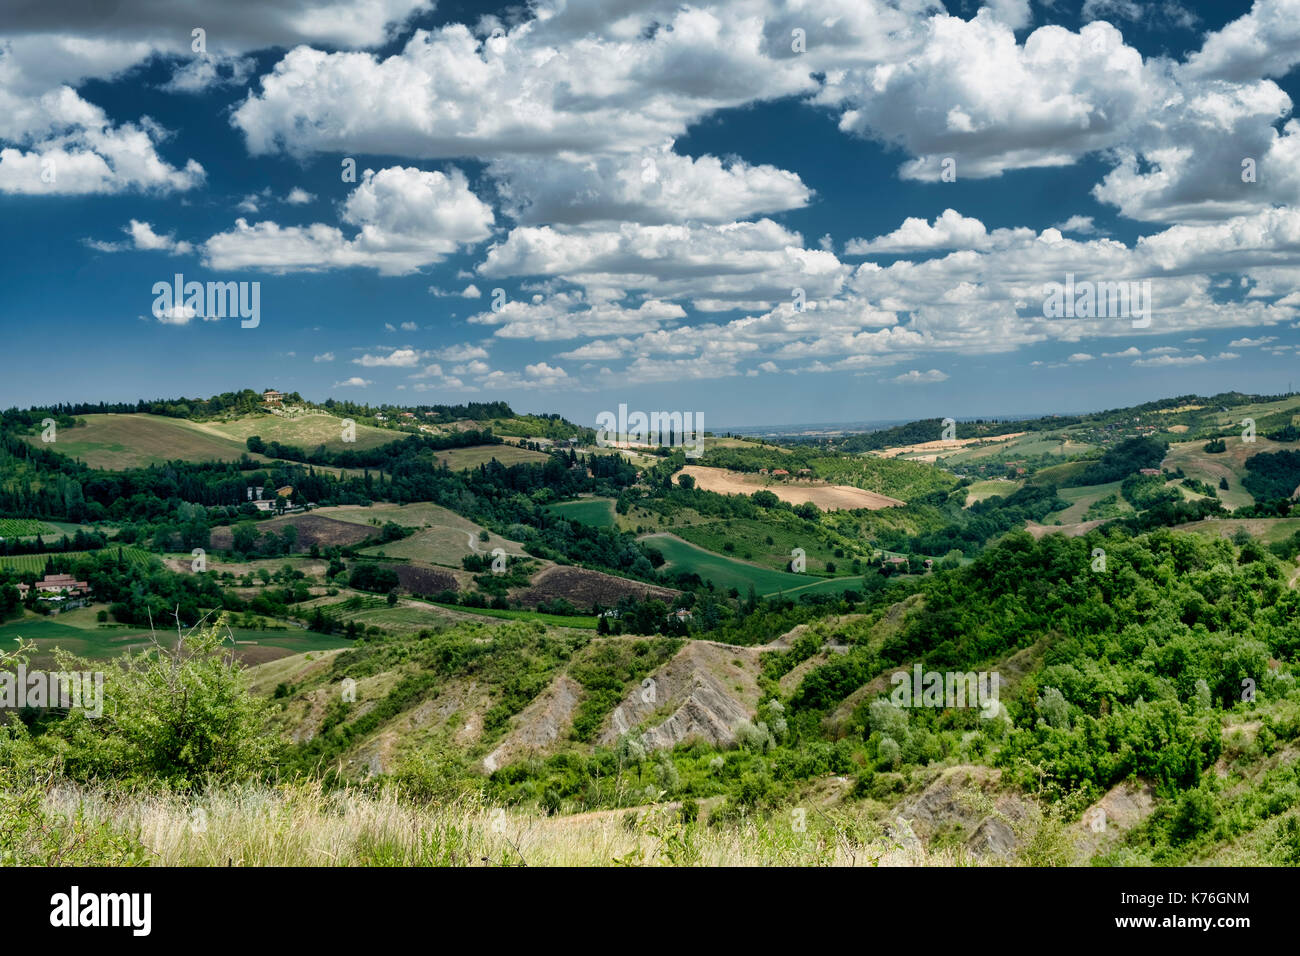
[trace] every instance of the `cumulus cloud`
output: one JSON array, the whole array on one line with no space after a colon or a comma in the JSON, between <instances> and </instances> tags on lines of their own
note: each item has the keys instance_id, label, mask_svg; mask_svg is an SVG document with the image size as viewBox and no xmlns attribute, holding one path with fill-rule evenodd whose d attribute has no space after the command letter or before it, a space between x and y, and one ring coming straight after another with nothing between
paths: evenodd
<instances>
[{"instance_id":1,"label":"cumulus cloud","mask_svg":"<svg viewBox=\"0 0 1300 956\"><path fill-rule=\"evenodd\" d=\"M448 173L393 166L376 172L369 170L344 203L341 218L357 231L351 238L337 227L319 223L306 226L281 226L270 220L253 224L238 218L233 230L210 237L203 246L205 264L217 269L260 269L273 272L314 271L353 267L372 268L385 275L403 275L441 261L463 246L489 237L493 221L492 209L471 191L465 175L454 167Z\"/></svg>"}]
</instances>

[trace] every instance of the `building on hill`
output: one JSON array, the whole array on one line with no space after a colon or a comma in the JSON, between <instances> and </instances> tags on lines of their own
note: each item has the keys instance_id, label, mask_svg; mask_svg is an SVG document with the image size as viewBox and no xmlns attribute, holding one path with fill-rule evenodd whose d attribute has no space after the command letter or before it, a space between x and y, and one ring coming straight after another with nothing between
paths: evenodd
<instances>
[{"instance_id":1,"label":"building on hill","mask_svg":"<svg viewBox=\"0 0 1300 956\"><path fill-rule=\"evenodd\" d=\"M263 403L267 405L281 405L283 401L283 393L273 390L268 390L263 393Z\"/></svg>"},{"instance_id":2,"label":"building on hill","mask_svg":"<svg viewBox=\"0 0 1300 956\"><path fill-rule=\"evenodd\" d=\"M1139 473L1145 476L1157 476L1161 474L1161 470L1154 468L1141 468Z\"/></svg>"},{"instance_id":3,"label":"building on hill","mask_svg":"<svg viewBox=\"0 0 1300 956\"><path fill-rule=\"evenodd\" d=\"M90 587L87 582L77 580L70 574L51 574L31 586L19 583L16 588L24 601L33 588L41 594L41 599L62 603L89 595Z\"/></svg>"}]
</instances>

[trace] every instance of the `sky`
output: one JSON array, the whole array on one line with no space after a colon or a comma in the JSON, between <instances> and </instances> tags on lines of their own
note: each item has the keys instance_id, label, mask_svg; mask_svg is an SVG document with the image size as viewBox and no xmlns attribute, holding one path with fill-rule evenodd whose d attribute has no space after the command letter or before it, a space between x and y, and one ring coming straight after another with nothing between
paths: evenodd
<instances>
[{"instance_id":1,"label":"sky","mask_svg":"<svg viewBox=\"0 0 1300 956\"><path fill-rule=\"evenodd\" d=\"M248 387L298 391L306 398L415 405L505 400L521 411L556 412L587 425L603 410L694 411L708 427L1024 415L1102 409L1187 393L1290 391L1294 386L1300 300L1300 126L1291 114L1300 88L1300 0L1235 3L997 0L985 4L920 0L537 1L524 5L416 0L118 0L6 0L0 22L0 406L204 395ZM187 282L257 284L256 322L162 298L179 274ZM1091 283L1127 293L1090 312L1074 298ZM1066 288L1073 309L1052 307Z\"/></svg>"}]
</instances>

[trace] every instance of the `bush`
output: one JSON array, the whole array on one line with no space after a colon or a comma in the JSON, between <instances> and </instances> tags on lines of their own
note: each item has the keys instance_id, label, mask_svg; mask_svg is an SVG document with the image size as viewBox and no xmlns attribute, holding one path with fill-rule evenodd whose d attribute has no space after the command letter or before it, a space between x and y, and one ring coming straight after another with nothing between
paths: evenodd
<instances>
[{"instance_id":1,"label":"bush","mask_svg":"<svg viewBox=\"0 0 1300 956\"><path fill-rule=\"evenodd\" d=\"M168 647L159 641L152 650L123 656L108 662L83 660L60 651L56 657L60 671L104 671L102 716L92 719L83 709L73 709L46 735L57 738L67 774L76 779L119 779L162 782L177 788L195 788L211 780L239 780L259 775L270 766L278 738L269 729L267 705L246 690L241 666L227 650L224 639L228 632L223 620L200 630L193 630Z\"/></svg>"}]
</instances>

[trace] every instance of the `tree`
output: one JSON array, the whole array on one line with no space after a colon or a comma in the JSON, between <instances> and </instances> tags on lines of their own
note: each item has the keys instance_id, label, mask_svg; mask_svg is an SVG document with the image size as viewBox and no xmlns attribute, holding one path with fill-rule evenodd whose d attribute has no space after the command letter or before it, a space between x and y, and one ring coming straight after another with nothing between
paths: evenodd
<instances>
[{"instance_id":1,"label":"tree","mask_svg":"<svg viewBox=\"0 0 1300 956\"><path fill-rule=\"evenodd\" d=\"M681 488L685 490L692 490L696 487L696 482L693 476L685 473L678 476L678 483Z\"/></svg>"},{"instance_id":2,"label":"tree","mask_svg":"<svg viewBox=\"0 0 1300 956\"><path fill-rule=\"evenodd\" d=\"M235 526L232 532L232 550L242 554L250 554L256 551L260 535L256 526L251 523L242 523Z\"/></svg>"}]
</instances>

